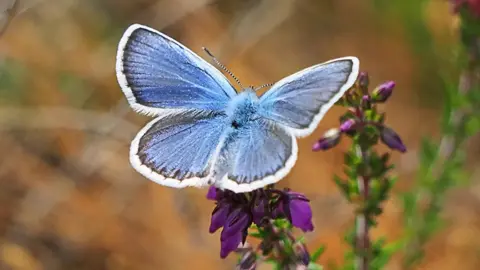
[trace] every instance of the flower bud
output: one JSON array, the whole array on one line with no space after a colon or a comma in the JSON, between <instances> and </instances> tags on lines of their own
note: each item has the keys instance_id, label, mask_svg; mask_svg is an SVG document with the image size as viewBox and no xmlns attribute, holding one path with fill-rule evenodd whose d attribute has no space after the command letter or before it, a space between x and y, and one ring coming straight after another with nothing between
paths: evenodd
<instances>
[{"instance_id":1,"label":"flower bud","mask_svg":"<svg viewBox=\"0 0 480 270\"><path fill-rule=\"evenodd\" d=\"M362 98L361 103L361 107L365 109L369 109L371 106L371 99L369 95L363 95Z\"/></svg>"},{"instance_id":2,"label":"flower bud","mask_svg":"<svg viewBox=\"0 0 480 270\"><path fill-rule=\"evenodd\" d=\"M365 102L369 102L370 100L370 96L368 95L363 95L362 97L362 101Z\"/></svg>"},{"instance_id":3,"label":"flower bud","mask_svg":"<svg viewBox=\"0 0 480 270\"><path fill-rule=\"evenodd\" d=\"M390 148L394 150L397 150L401 152L406 152L406 148L398 134L397 134L391 129L387 127L383 127L381 130L380 139L381 137L382 142Z\"/></svg>"},{"instance_id":4,"label":"flower bud","mask_svg":"<svg viewBox=\"0 0 480 270\"><path fill-rule=\"evenodd\" d=\"M395 82L393 81L389 81L380 85L372 91L372 101L377 102L384 102L389 98L392 93L395 86Z\"/></svg>"},{"instance_id":5,"label":"flower bud","mask_svg":"<svg viewBox=\"0 0 480 270\"><path fill-rule=\"evenodd\" d=\"M305 245L304 244L300 242L297 242L293 244L293 250L295 255L299 262L306 266L308 266L308 265L310 261L310 256Z\"/></svg>"},{"instance_id":6,"label":"flower bud","mask_svg":"<svg viewBox=\"0 0 480 270\"><path fill-rule=\"evenodd\" d=\"M358 81L360 88L365 89L367 89L369 85L369 76L367 72L362 72L359 74Z\"/></svg>"},{"instance_id":7,"label":"flower bud","mask_svg":"<svg viewBox=\"0 0 480 270\"><path fill-rule=\"evenodd\" d=\"M356 123L354 119L349 119L345 121L340 125L340 131L342 132L346 132L350 131L354 129Z\"/></svg>"},{"instance_id":8,"label":"flower bud","mask_svg":"<svg viewBox=\"0 0 480 270\"><path fill-rule=\"evenodd\" d=\"M315 151L323 150L327 150L333 147L339 143L341 137L341 133L339 129L333 128L332 128L325 133L323 137L318 140L313 146L312 150Z\"/></svg>"}]
</instances>

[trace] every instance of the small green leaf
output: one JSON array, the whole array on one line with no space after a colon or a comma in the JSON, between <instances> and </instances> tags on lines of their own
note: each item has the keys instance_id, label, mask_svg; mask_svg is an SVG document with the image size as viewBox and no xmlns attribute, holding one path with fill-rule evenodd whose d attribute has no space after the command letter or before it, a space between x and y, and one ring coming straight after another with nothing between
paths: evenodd
<instances>
[{"instance_id":1,"label":"small green leaf","mask_svg":"<svg viewBox=\"0 0 480 270\"><path fill-rule=\"evenodd\" d=\"M476 134L480 131L480 117L469 117L466 122L465 125L465 131L467 136L472 136Z\"/></svg>"},{"instance_id":2,"label":"small green leaf","mask_svg":"<svg viewBox=\"0 0 480 270\"><path fill-rule=\"evenodd\" d=\"M336 175L334 175L334 181L339 188L347 199L350 200L351 198L351 192L349 184L345 181Z\"/></svg>"},{"instance_id":3,"label":"small green leaf","mask_svg":"<svg viewBox=\"0 0 480 270\"><path fill-rule=\"evenodd\" d=\"M431 139L424 138L422 141L421 153L420 160L421 164L431 164L435 159L438 152L438 145L434 144L431 140Z\"/></svg>"},{"instance_id":4,"label":"small green leaf","mask_svg":"<svg viewBox=\"0 0 480 270\"><path fill-rule=\"evenodd\" d=\"M301 243L305 243L306 239L305 240L305 236L301 235L303 236L301 236L296 240Z\"/></svg>"},{"instance_id":5,"label":"small green leaf","mask_svg":"<svg viewBox=\"0 0 480 270\"><path fill-rule=\"evenodd\" d=\"M356 154L349 151L350 152L345 153L344 156L344 161L345 165L350 166L355 166L359 164L360 164L361 160Z\"/></svg>"},{"instance_id":6,"label":"small green leaf","mask_svg":"<svg viewBox=\"0 0 480 270\"><path fill-rule=\"evenodd\" d=\"M315 250L315 251L311 256L311 261L315 262L316 261L317 261L322 254L323 254L326 249L325 245L322 245L322 246Z\"/></svg>"},{"instance_id":7,"label":"small green leaf","mask_svg":"<svg viewBox=\"0 0 480 270\"><path fill-rule=\"evenodd\" d=\"M473 108L478 110L478 106L480 103L480 87L477 85L476 85L472 87L472 88L467 94L468 97L467 98L470 102Z\"/></svg>"},{"instance_id":8,"label":"small green leaf","mask_svg":"<svg viewBox=\"0 0 480 270\"><path fill-rule=\"evenodd\" d=\"M413 216L416 211L416 198L414 193L412 192L407 192L406 194L405 192L401 198L403 199L403 205L404 215L405 217L410 217ZM409 219L407 218L407 224L409 221Z\"/></svg>"},{"instance_id":9,"label":"small green leaf","mask_svg":"<svg viewBox=\"0 0 480 270\"><path fill-rule=\"evenodd\" d=\"M251 232L253 233L249 233L248 235L255 238L263 239L263 234L258 232Z\"/></svg>"}]
</instances>

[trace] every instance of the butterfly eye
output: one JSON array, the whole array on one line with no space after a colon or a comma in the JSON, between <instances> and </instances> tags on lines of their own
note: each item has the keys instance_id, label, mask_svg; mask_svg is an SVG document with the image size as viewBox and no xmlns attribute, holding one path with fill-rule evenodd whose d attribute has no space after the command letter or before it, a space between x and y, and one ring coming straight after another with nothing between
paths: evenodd
<instances>
[{"instance_id":1,"label":"butterfly eye","mask_svg":"<svg viewBox=\"0 0 480 270\"><path fill-rule=\"evenodd\" d=\"M233 120L231 124L234 129L238 129L240 126L240 125L237 121Z\"/></svg>"}]
</instances>

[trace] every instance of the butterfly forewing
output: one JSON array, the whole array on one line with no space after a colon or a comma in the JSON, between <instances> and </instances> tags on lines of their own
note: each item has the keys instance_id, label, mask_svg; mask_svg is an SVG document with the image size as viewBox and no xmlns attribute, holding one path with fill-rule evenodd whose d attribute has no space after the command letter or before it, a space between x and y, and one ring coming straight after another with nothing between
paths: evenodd
<instances>
[{"instance_id":1,"label":"butterfly forewing","mask_svg":"<svg viewBox=\"0 0 480 270\"><path fill-rule=\"evenodd\" d=\"M346 57L337 59L302 70L281 80L275 84L265 93L260 97L260 107L259 114L268 119L278 122L287 128L296 136L301 137L311 134L330 107L343 96L343 95L354 83L358 75L359 65L358 59L354 57Z\"/></svg>"},{"instance_id":2,"label":"butterfly forewing","mask_svg":"<svg viewBox=\"0 0 480 270\"><path fill-rule=\"evenodd\" d=\"M221 72L179 43L163 34L146 26L135 24L126 30L119 44L117 56L117 79L133 110L158 117L145 126L137 135L131 144L130 159L132 166L139 172L151 180L163 185L175 187L196 186L205 185L212 166L212 159L223 133L225 116L224 110L231 98L236 95L235 90Z\"/></svg>"},{"instance_id":3,"label":"butterfly forewing","mask_svg":"<svg viewBox=\"0 0 480 270\"><path fill-rule=\"evenodd\" d=\"M131 106L137 111L152 115L160 115L168 110L179 110L192 109L221 111L232 97L237 93L222 73L184 46L167 36L155 30L145 26L134 24L127 29L119 44L117 56L117 78Z\"/></svg>"}]
</instances>

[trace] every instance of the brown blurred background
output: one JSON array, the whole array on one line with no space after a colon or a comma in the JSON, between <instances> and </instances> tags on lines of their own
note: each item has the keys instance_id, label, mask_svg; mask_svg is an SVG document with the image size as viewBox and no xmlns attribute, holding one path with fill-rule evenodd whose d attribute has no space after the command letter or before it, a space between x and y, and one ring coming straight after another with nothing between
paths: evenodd
<instances>
[{"instance_id":1,"label":"brown blurred background","mask_svg":"<svg viewBox=\"0 0 480 270\"><path fill-rule=\"evenodd\" d=\"M370 73L373 84L395 79L397 86L393 98L383 109L387 112L387 121L404 139L409 149L406 155L393 154L400 180L395 191L407 190L414 184L420 138L425 136L438 139L441 96L438 74L454 55L456 18L449 13L448 1L402 0L379 1L365 0L25 0L17 0L13 17L0 39L0 269L89 270L114 269L232 269L235 262L234 255L224 261L219 258L219 234L208 234L209 219L213 204L205 199L206 190L192 188L177 190L154 184L136 173L129 165L128 149L131 139L150 118L135 114L129 107L117 83L114 71L116 47L124 30L132 23L146 24L175 38L208 60L200 48L205 45L245 84L258 85L273 82L302 68L337 57L355 55L361 59L361 69ZM353 221L352 209L343 199L332 180L333 173L341 173L342 153L349 146L346 139L333 152L311 153L311 145L327 129L337 124L342 108L332 108L313 135L300 140L299 159L292 172L279 184L307 194L312 200L316 231L307 235L309 247L327 244L327 250L320 262L325 265L330 261L342 262L346 247L342 237ZM448 221L447 227L439 233L427 247L427 257L419 269L480 269L480 194L479 173L475 170L479 147L474 138L470 145L470 170L473 176L469 184L450 192L444 214ZM398 196L392 195L374 235L396 240L402 233L402 211ZM386 269L401 269L396 256ZM15 0L0 0L0 7L6 10ZM1 23L8 21L4 12Z\"/></svg>"}]
</instances>

